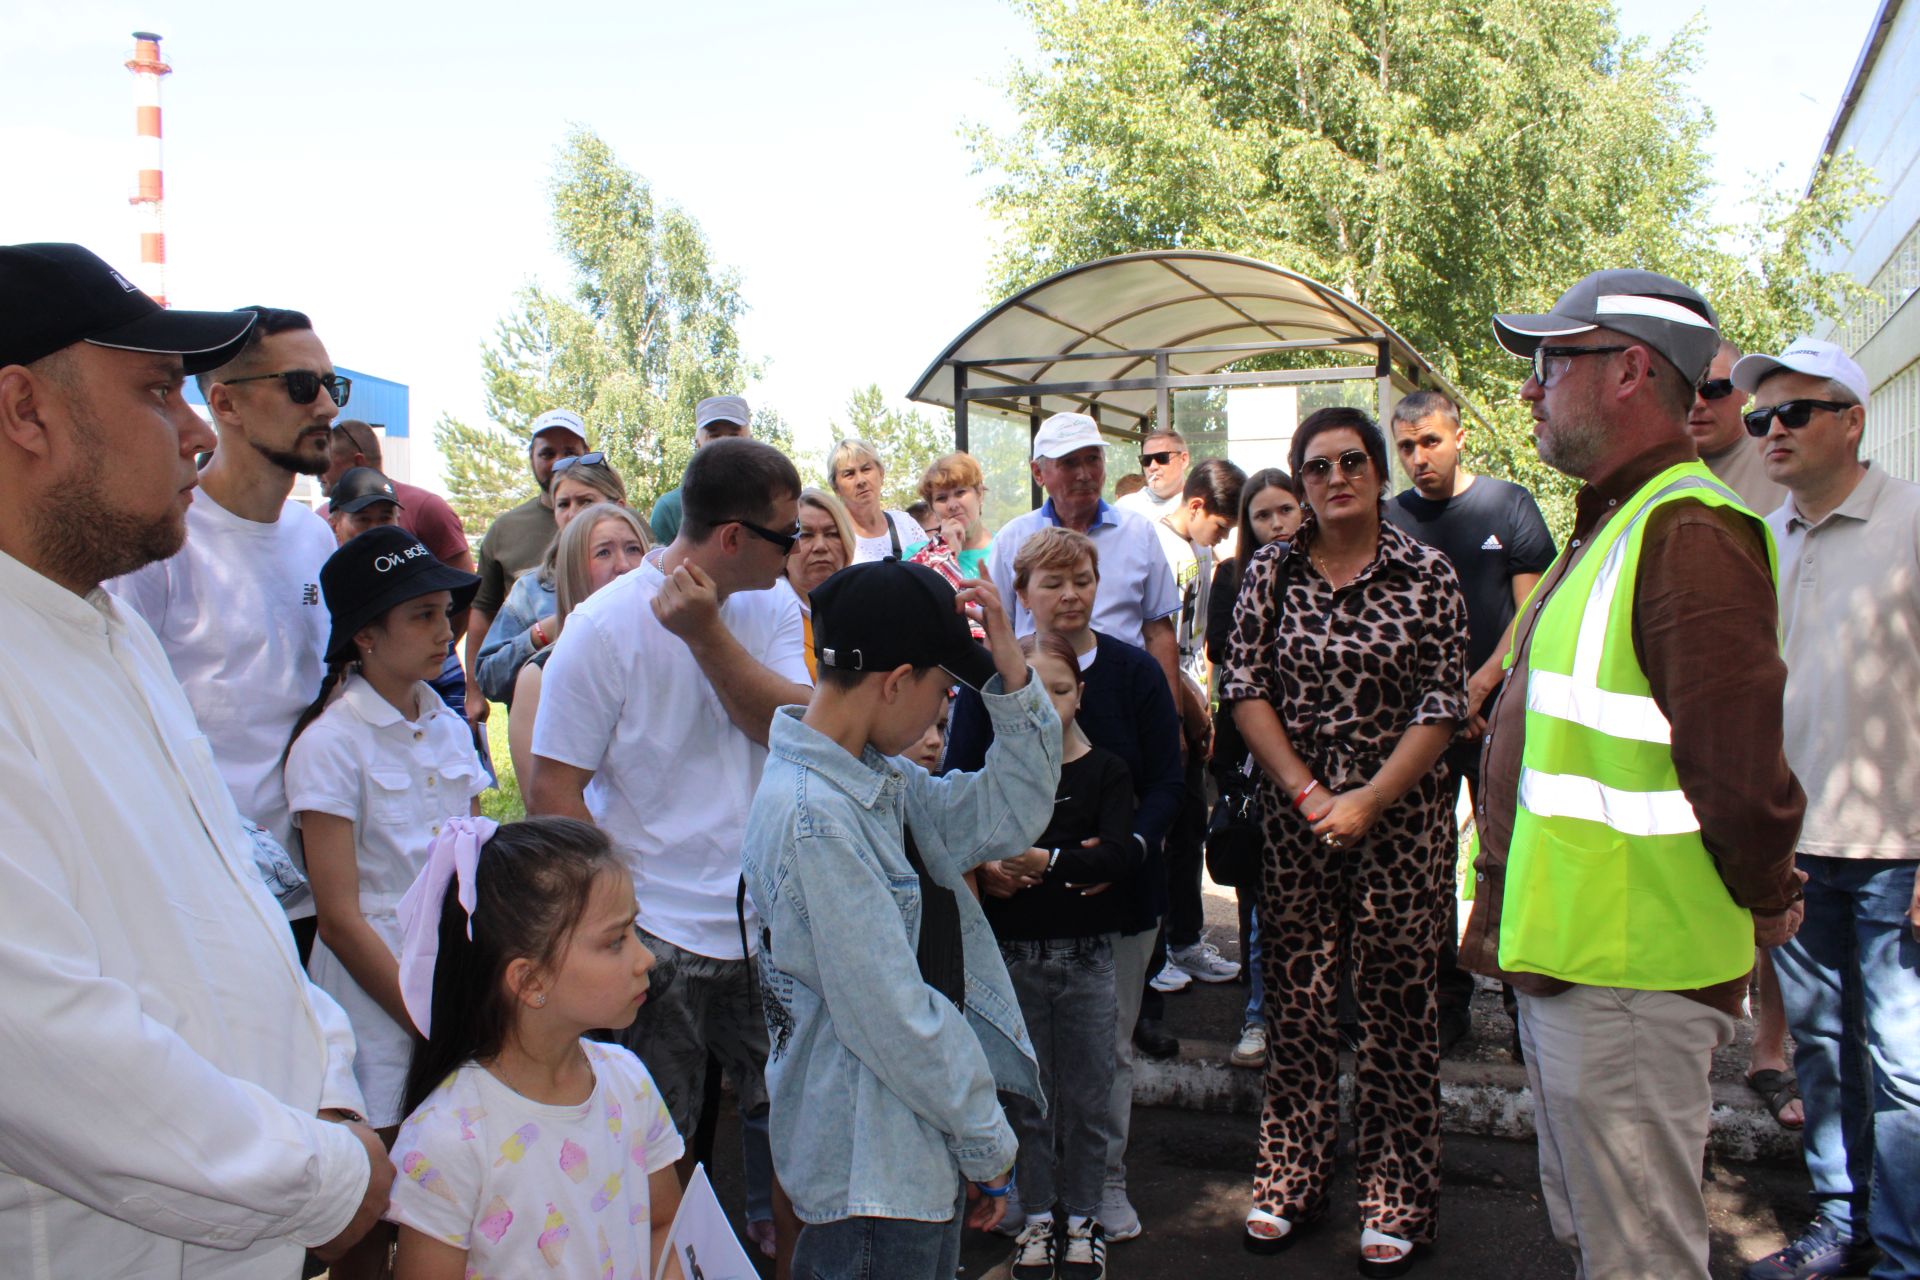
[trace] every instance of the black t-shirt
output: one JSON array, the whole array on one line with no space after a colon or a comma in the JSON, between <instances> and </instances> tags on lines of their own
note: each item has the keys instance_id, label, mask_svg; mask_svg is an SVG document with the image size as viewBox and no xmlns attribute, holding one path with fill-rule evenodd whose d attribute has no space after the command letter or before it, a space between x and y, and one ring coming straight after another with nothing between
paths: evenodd
<instances>
[{"instance_id":1,"label":"black t-shirt","mask_svg":"<svg viewBox=\"0 0 1920 1280\"><path fill-rule=\"evenodd\" d=\"M1515 575L1544 573L1556 553L1553 539L1530 492L1515 484L1486 476L1476 476L1463 494L1436 502L1410 488L1396 495L1386 508L1388 519L1404 532L1443 552L1456 569L1467 604L1469 633L1467 668L1471 676L1497 648L1516 611L1510 583Z\"/></svg>"},{"instance_id":2,"label":"black t-shirt","mask_svg":"<svg viewBox=\"0 0 1920 1280\"><path fill-rule=\"evenodd\" d=\"M1052 820L1034 845L1060 851L1056 864L1040 883L1005 899L985 895L981 903L998 939L1044 940L1089 937L1126 930L1131 914L1129 882L1140 869L1144 852L1133 833L1134 797L1129 771L1119 756L1093 746L1077 760L1063 762ZM1079 889L1104 882L1116 887L1090 897ZM1087 837L1098 837L1101 843L1087 848L1080 844Z\"/></svg>"}]
</instances>

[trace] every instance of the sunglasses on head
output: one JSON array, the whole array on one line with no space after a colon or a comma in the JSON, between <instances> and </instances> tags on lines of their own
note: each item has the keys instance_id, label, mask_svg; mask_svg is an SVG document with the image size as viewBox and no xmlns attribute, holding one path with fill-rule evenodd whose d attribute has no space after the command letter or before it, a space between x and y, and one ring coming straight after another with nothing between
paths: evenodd
<instances>
[{"instance_id":1,"label":"sunglasses on head","mask_svg":"<svg viewBox=\"0 0 1920 1280\"><path fill-rule=\"evenodd\" d=\"M351 379L328 373L324 375L305 370L294 370L268 374L254 375L224 380L229 386L247 382L275 379L283 380L289 398L294 404L305 405L314 402L323 387L337 408L344 408L350 396Z\"/></svg>"},{"instance_id":2,"label":"sunglasses on head","mask_svg":"<svg viewBox=\"0 0 1920 1280\"><path fill-rule=\"evenodd\" d=\"M598 465L605 461L605 452L594 451L582 454L564 457L556 460L552 465L551 474L556 477L569 468L575 465Z\"/></svg>"},{"instance_id":3,"label":"sunglasses on head","mask_svg":"<svg viewBox=\"0 0 1920 1280\"><path fill-rule=\"evenodd\" d=\"M1810 399L1798 399L1743 414L1743 419L1747 433L1752 437L1761 438L1769 433L1772 419L1777 416L1782 424L1792 430L1806 426L1815 410L1842 412L1853 406L1845 403Z\"/></svg>"},{"instance_id":4,"label":"sunglasses on head","mask_svg":"<svg viewBox=\"0 0 1920 1280\"><path fill-rule=\"evenodd\" d=\"M1174 458L1181 455L1183 451L1173 450L1165 450L1149 453L1142 453L1139 457L1140 464L1143 468L1152 465L1164 466L1169 464Z\"/></svg>"},{"instance_id":5,"label":"sunglasses on head","mask_svg":"<svg viewBox=\"0 0 1920 1280\"><path fill-rule=\"evenodd\" d=\"M737 518L731 522L736 523L753 535L776 546L783 555L789 554L798 541L802 530L801 526L797 520L790 530L785 532L770 530L746 520Z\"/></svg>"},{"instance_id":6,"label":"sunglasses on head","mask_svg":"<svg viewBox=\"0 0 1920 1280\"><path fill-rule=\"evenodd\" d=\"M1370 457L1364 449L1349 449L1339 454L1337 461L1344 475L1351 477L1360 475L1370 463ZM1324 481L1331 475L1335 459L1324 457L1316 457L1303 460L1299 469L1301 475L1309 480Z\"/></svg>"},{"instance_id":7,"label":"sunglasses on head","mask_svg":"<svg viewBox=\"0 0 1920 1280\"><path fill-rule=\"evenodd\" d=\"M1722 377L1703 381L1697 388L1697 393L1702 400L1712 401L1723 399L1734 392L1735 387L1731 378Z\"/></svg>"}]
</instances>

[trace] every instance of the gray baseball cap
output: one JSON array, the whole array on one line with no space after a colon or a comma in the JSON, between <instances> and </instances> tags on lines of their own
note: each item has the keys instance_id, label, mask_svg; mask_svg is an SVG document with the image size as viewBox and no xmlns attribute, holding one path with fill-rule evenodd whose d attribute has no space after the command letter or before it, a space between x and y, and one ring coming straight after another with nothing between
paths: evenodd
<instances>
[{"instance_id":1,"label":"gray baseball cap","mask_svg":"<svg viewBox=\"0 0 1920 1280\"><path fill-rule=\"evenodd\" d=\"M1495 315L1492 327L1501 346L1516 356L1530 359L1536 347L1551 339L1576 335L1602 328L1639 339L1668 359L1691 385L1699 383L1719 348L1718 316L1699 292L1667 276L1636 269L1611 269L1591 273L1562 294L1549 313Z\"/></svg>"}]
</instances>

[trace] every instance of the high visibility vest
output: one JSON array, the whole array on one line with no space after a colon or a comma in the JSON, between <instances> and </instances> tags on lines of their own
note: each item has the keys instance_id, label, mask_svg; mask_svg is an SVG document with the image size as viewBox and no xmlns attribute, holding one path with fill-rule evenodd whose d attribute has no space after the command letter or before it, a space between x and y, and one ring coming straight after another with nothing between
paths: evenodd
<instances>
[{"instance_id":1,"label":"high visibility vest","mask_svg":"<svg viewBox=\"0 0 1920 1280\"><path fill-rule=\"evenodd\" d=\"M1600 531L1540 610L1529 649L1522 765L1499 930L1499 964L1507 970L1539 973L1584 985L1653 990L1692 990L1739 978L1751 970L1754 945L1752 916L1732 899L1703 843L1696 814L1680 787L1672 758L1671 733L1633 648L1632 613L1640 555L1649 515L1660 506L1681 500L1732 508L1766 526L1696 460L1669 468L1646 482ZM1770 572L1778 588L1777 555L1770 531L1766 536Z\"/></svg>"}]
</instances>

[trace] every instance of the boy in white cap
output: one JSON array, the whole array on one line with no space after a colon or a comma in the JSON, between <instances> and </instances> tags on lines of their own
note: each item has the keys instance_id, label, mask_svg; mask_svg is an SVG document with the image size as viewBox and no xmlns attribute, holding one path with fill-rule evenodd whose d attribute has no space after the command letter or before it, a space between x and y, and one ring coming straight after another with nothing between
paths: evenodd
<instances>
[{"instance_id":1,"label":"boy in white cap","mask_svg":"<svg viewBox=\"0 0 1920 1280\"><path fill-rule=\"evenodd\" d=\"M752 438L750 409L744 397L729 395L705 398L696 404L694 446L696 451L716 439L739 437ZM681 488L675 487L656 500L649 517L650 530L657 546L669 545L677 535L682 517Z\"/></svg>"},{"instance_id":2,"label":"boy in white cap","mask_svg":"<svg viewBox=\"0 0 1920 1280\"><path fill-rule=\"evenodd\" d=\"M1798 870L1806 876L1804 921L1799 932L1772 949L1805 1107L1804 1150L1817 1211L1801 1237L1746 1269L1748 1280L1793 1280L1859 1274L1878 1257L1875 1277L1920 1276L1920 1017L1920 972L1914 961L1920 938L1920 831L1911 808L1920 779L1920 488L1859 459L1870 385L1859 365L1832 343L1802 339L1780 355L1747 355L1733 367L1733 382L1755 396L1744 423L1786 499L1767 519L1780 550L1780 622L1787 672L1784 701L1785 755L1809 794L1796 845Z\"/></svg>"}]
</instances>

